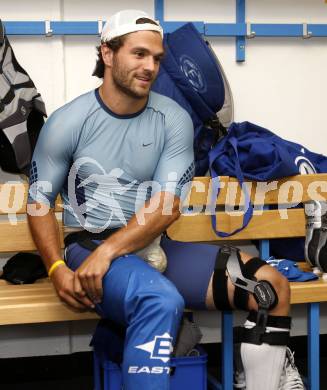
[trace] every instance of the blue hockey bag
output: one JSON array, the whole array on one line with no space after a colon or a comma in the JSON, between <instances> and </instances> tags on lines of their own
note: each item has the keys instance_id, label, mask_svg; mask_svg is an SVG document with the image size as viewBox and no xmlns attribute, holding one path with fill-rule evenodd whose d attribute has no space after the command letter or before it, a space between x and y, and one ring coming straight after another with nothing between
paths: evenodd
<instances>
[{"instance_id":1,"label":"blue hockey bag","mask_svg":"<svg viewBox=\"0 0 327 390\"><path fill-rule=\"evenodd\" d=\"M233 102L228 82L221 66L210 46L202 37L192 23L188 23L172 33L168 33L164 35L165 56L161 64L159 73L152 90L173 99L189 113L192 119L194 126L195 176L205 175L208 170L209 164L208 154L210 150L220 137L226 134L226 129L233 120Z\"/></svg>"},{"instance_id":2,"label":"blue hockey bag","mask_svg":"<svg viewBox=\"0 0 327 390\"><path fill-rule=\"evenodd\" d=\"M248 122L234 123L229 127L227 135L219 141L209 153L210 165L210 170L215 187L213 193L215 198L219 192L219 185L218 176L223 175L236 177L241 187L246 179L256 181L269 181L295 175L327 172L327 157L323 155L312 152L300 144L285 140L269 130ZM300 260L304 260L304 239L285 239L271 240L271 254L278 258L286 258ZM249 196L246 192L246 187L243 187L245 203L242 226L232 232L223 232L219 230L215 216L212 217L213 229L219 237L227 237L240 231L247 226L252 217L253 209Z\"/></svg>"}]
</instances>

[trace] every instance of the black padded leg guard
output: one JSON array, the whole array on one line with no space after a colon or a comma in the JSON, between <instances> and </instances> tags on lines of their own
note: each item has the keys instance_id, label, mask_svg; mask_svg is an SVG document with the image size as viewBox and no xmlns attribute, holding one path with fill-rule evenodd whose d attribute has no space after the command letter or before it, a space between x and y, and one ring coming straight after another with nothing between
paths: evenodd
<instances>
[{"instance_id":1,"label":"black padded leg guard","mask_svg":"<svg viewBox=\"0 0 327 390\"><path fill-rule=\"evenodd\" d=\"M234 343L247 343L259 345L266 343L270 345L287 345L289 341L290 333L289 331L271 331L267 332L266 328L264 333L261 332L257 325L252 328L248 329L244 327L234 327ZM276 316L268 315L267 320L266 327L270 327L282 329L291 329L291 317L287 316ZM258 312L255 311L251 311L248 316L248 320L257 324Z\"/></svg>"}]
</instances>

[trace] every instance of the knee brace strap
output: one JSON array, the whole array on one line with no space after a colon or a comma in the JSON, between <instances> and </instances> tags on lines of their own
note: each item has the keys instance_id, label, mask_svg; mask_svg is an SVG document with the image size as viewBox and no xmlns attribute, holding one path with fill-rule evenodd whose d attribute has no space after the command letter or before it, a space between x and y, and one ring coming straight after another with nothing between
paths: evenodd
<instances>
[{"instance_id":1,"label":"knee brace strap","mask_svg":"<svg viewBox=\"0 0 327 390\"><path fill-rule=\"evenodd\" d=\"M248 291L238 286L235 286L234 297L234 306L239 309L242 310L247 310L248 308L248 299L249 295ZM243 275L244 276L248 278L247 273L245 266L240 257L239 255L237 259L238 260L241 271Z\"/></svg>"},{"instance_id":2,"label":"knee brace strap","mask_svg":"<svg viewBox=\"0 0 327 390\"><path fill-rule=\"evenodd\" d=\"M215 307L219 310L233 310L229 302L228 296L227 279L226 270L226 266L229 256L226 254L221 254L220 249L217 254L214 271L212 287L213 291L213 296Z\"/></svg>"},{"instance_id":3,"label":"knee brace strap","mask_svg":"<svg viewBox=\"0 0 327 390\"><path fill-rule=\"evenodd\" d=\"M290 329L291 327L291 317L289 316L282 316L268 315L267 320L267 322L266 326L285 329ZM258 312L254 310L251 310L248 315L247 320L248 320L255 323L257 322Z\"/></svg>"},{"instance_id":4,"label":"knee brace strap","mask_svg":"<svg viewBox=\"0 0 327 390\"><path fill-rule=\"evenodd\" d=\"M239 263L243 276L248 279L256 280L255 276L254 276L258 269L267 264L266 262L257 257L255 257L250 259L247 263L243 263L239 257L238 259ZM248 291L236 286L234 296L234 306L242 310L248 310L248 295L249 297Z\"/></svg>"},{"instance_id":5,"label":"knee brace strap","mask_svg":"<svg viewBox=\"0 0 327 390\"><path fill-rule=\"evenodd\" d=\"M267 263L258 257L254 257L252 258L244 264L244 268L245 276L250 279L253 278L255 279L255 274L262 266L267 265Z\"/></svg>"},{"instance_id":6,"label":"knee brace strap","mask_svg":"<svg viewBox=\"0 0 327 390\"><path fill-rule=\"evenodd\" d=\"M266 328L264 332L257 325L252 328L248 329L244 327L234 327L234 337L235 343L247 343L259 345L266 343L270 345L287 345L289 341L290 333L289 331L274 331L266 332ZM284 329L290 329L291 323L291 318L286 316L272 316L267 316L267 321L266 326ZM258 313L254 311L249 314L248 320L255 322L257 321Z\"/></svg>"}]
</instances>

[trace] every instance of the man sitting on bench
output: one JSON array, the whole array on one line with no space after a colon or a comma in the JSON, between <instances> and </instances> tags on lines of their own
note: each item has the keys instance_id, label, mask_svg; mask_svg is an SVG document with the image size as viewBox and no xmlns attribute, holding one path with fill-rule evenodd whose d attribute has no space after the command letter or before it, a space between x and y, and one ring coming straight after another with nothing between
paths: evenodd
<instances>
[{"instance_id":1,"label":"man sitting on bench","mask_svg":"<svg viewBox=\"0 0 327 390\"><path fill-rule=\"evenodd\" d=\"M290 297L288 281L274 269L258 258L253 258L229 247L177 243L164 238L162 244L168 255L168 266L165 276L149 265L154 256L160 270L165 259L157 238L179 217L180 198L186 195L183 186L191 180L194 174L192 121L187 112L171 99L149 91L156 76L164 50L162 43L163 32L159 24L142 11L126 10L113 15L103 29L95 74L104 80L99 88L76 98L53 113L42 129L33 157L30 178L29 201L29 222L32 234L58 294L63 301L75 309L94 309L104 318L108 318L127 328L122 370L124 389L169 389L169 360L184 307L199 309L239 309L251 311L248 319L239 333L247 389L278 389L283 368L291 320L289 314ZM71 231L65 239L65 261L61 259L60 243L57 222L53 210L55 199L60 191L64 205L64 223ZM149 368L137 374L134 366Z\"/></svg>"}]
</instances>

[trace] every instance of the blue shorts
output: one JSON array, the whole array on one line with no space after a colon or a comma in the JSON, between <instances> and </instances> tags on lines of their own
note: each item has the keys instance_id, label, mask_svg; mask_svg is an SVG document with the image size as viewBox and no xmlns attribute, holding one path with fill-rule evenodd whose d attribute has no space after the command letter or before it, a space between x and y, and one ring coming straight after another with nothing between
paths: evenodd
<instances>
[{"instance_id":1,"label":"blue shorts","mask_svg":"<svg viewBox=\"0 0 327 390\"><path fill-rule=\"evenodd\" d=\"M199 243L186 243L176 241L163 237L161 243L161 245L167 256L167 268L164 274L176 287L179 292L183 297L187 308L197 310L206 310L205 302L210 279L213 273L217 254L219 250L219 246ZM75 243L68 246L65 252L65 256L67 264L71 269L76 270L91 252Z\"/></svg>"},{"instance_id":2,"label":"blue shorts","mask_svg":"<svg viewBox=\"0 0 327 390\"><path fill-rule=\"evenodd\" d=\"M210 279L214 271L215 263L219 247L215 245L203 244L199 243L181 242L176 241L163 237L161 241L161 245L167 256L168 263L167 268L164 274L177 288L180 293L184 298L186 307L190 309L204 310L206 307L205 302Z\"/></svg>"}]
</instances>

